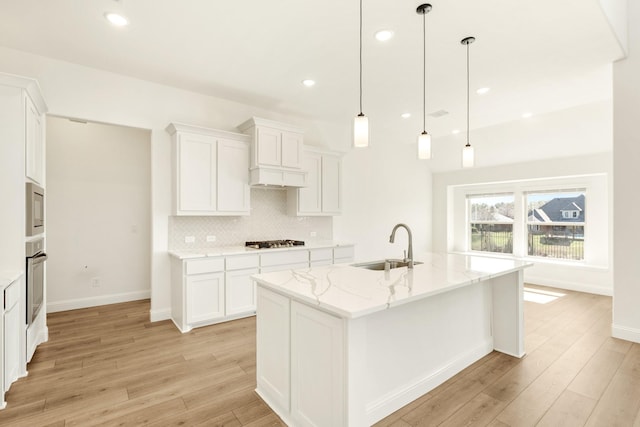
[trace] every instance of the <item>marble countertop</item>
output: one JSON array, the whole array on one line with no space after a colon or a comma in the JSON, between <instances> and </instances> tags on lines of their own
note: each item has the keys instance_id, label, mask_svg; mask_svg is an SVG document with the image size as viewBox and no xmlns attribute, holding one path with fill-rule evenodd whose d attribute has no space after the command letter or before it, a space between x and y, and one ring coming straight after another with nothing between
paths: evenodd
<instances>
[{"instance_id":1,"label":"marble countertop","mask_svg":"<svg viewBox=\"0 0 640 427\"><path fill-rule=\"evenodd\" d=\"M305 246L300 246L266 249L261 249L247 248L244 246L233 246L209 248L203 248L188 250L173 250L169 251L169 255L181 259L186 259L207 257L224 256L247 254L257 254L277 252L328 248L344 246L353 246L352 243L333 241L319 241L317 242L305 242Z\"/></svg>"},{"instance_id":2,"label":"marble countertop","mask_svg":"<svg viewBox=\"0 0 640 427\"><path fill-rule=\"evenodd\" d=\"M355 318L420 299L439 294L505 274L520 270L533 264L529 262L515 260L455 254L441 254L427 253L415 258L424 264L415 265L414 269L398 268L387 271L376 271L345 264L305 269L283 271L253 275L252 278L260 285L305 303L317 306L342 318Z\"/></svg>"},{"instance_id":3,"label":"marble countertop","mask_svg":"<svg viewBox=\"0 0 640 427\"><path fill-rule=\"evenodd\" d=\"M0 270L0 290L3 290L12 283L20 278L24 273L24 271L12 271Z\"/></svg>"}]
</instances>

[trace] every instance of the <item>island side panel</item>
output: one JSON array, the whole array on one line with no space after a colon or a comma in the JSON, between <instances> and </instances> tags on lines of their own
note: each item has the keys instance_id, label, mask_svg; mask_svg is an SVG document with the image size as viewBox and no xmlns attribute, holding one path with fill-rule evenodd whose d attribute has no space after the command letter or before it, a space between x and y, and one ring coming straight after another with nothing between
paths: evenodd
<instances>
[{"instance_id":1,"label":"island side panel","mask_svg":"<svg viewBox=\"0 0 640 427\"><path fill-rule=\"evenodd\" d=\"M342 319L293 300L291 306L291 420L294 426L345 426L344 363L344 323Z\"/></svg>"},{"instance_id":2,"label":"island side panel","mask_svg":"<svg viewBox=\"0 0 640 427\"><path fill-rule=\"evenodd\" d=\"M366 397L365 410L367 423L358 423L349 425L371 425L433 389L493 350L493 340L491 334L492 291L490 282L481 282L444 293L387 309L364 317L367 326L354 325L353 332L349 337L350 353L366 354L366 362L349 356L349 391L355 393L364 392ZM356 332L365 335L364 349L354 347ZM350 418L357 419L360 405L349 406ZM365 371L357 375L351 370L362 370L361 364L365 364ZM350 395L349 402L357 401L358 396Z\"/></svg>"},{"instance_id":3,"label":"island side panel","mask_svg":"<svg viewBox=\"0 0 640 427\"><path fill-rule=\"evenodd\" d=\"M491 279L492 287L492 297L493 303L492 318L493 337L495 350L519 358L523 357L525 353L524 340L523 285L523 270L518 271L497 277Z\"/></svg>"},{"instance_id":4,"label":"island side panel","mask_svg":"<svg viewBox=\"0 0 640 427\"><path fill-rule=\"evenodd\" d=\"M258 285L257 294L256 356L256 379L257 385L256 392L287 424L292 425L289 421L291 391L290 386L290 299L286 297L266 289Z\"/></svg>"}]
</instances>

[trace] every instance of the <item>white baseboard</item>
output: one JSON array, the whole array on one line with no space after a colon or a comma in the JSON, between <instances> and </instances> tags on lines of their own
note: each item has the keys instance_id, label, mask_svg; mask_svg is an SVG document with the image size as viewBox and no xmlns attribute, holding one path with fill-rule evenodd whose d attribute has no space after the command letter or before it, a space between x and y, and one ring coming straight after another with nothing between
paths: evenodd
<instances>
[{"instance_id":1,"label":"white baseboard","mask_svg":"<svg viewBox=\"0 0 640 427\"><path fill-rule=\"evenodd\" d=\"M165 308L167 309L155 310L150 310L150 321L153 322L172 319L171 318L171 308Z\"/></svg>"},{"instance_id":2,"label":"white baseboard","mask_svg":"<svg viewBox=\"0 0 640 427\"><path fill-rule=\"evenodd\" d=\"M527 276L525 279L525 285L529 284L552 287L562 289L607 296L613 296L613 289L609 287L600 287L577 282L571 282L567 281L550 279L549 278L533 277Z\"/></svg>"},{"instance_id":3,"label":"white baseboard","mask_svg":"<svg viewBox=\"0 0 640 427\"><path fill-rule=\"evenodd\" d=\"M631 328L619 325L613 324L612 327L612 335L613 337L637 343L640 343L640 329Z\"/></svg>"},{"instance_id":4,"label":"white baseboard","mask_svg":"<svg viewBox=\"0 0 640 427\"><path fill-rule=\"evenodd\" d=\"M493 351L493 344L492 340L488 340L480 345L461 355L450 363L433 372L422 378L412 382L399 389L394 390L366 405L366 415L368 423L372 425L376 422L399 409L435 388L464 369Z\"/></svg>"},{"instance_id":5,"label":"white baseboard","mask_svg":"<svg viewBox=\"0 0 640 427\"><path fill-rule=\"evenodd\" d=\"M140 291L117 294L106 295L55 302L49 301L47 303L47 313L71 310L97 306L133 301L150 298L150 290Z\"/></svg>"}]
</instances>

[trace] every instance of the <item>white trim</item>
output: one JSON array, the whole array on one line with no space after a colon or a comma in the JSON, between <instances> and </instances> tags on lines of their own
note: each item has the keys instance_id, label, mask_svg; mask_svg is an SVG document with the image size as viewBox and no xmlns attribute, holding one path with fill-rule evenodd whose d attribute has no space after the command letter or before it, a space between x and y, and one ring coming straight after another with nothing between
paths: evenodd
<instances>
[{"instance_id":1,"label":"white trim","mask_svg":"<svg viewBox=\"0 0 640 427\"><path fill-rule=\"evenodd\" d=\"M598 286L588 285L581 282L573 282L545 277L528 276L525 271L525 283L562 289L587 293L608 296L613 296L613 290L611 286L606 287L602 286L603 287Z\"/></svg>"},{"instance_id":2,"label":"white trim","mask_svg":"<svg viewBox=\"0 0 640 427\"><path fill-rule=\"evenodd\" d=\"M150 310L150 321L153 322L167 320L172 319L171 316L171 308L164 308L166 309L156 310Z\"/></svg>"},{"instance_id":3,"label":"white trim","mask_svg":"<svg viewBox=\"0 0 640 427\"><path fill-rule=\"evenodd\" d=\"M439 369L432 372L420 379L390 392L366 405L366 414L368 425L372 425L376 422L380 420L435 388L464 369L482 358L493 351L493 339L489 339Z\"/></svg>"},{"instance_id":4,"label":"white trim","mask_svg":"<svg viewBox=\"0 0 640 427\"><path fill-rule=\"evenodd\" d=\"M94 297L74 299L70 300L55 302L47 302L47 313L71 310L110 304L133 301L150 298L150 290L140 291L117 294L107 295Z\"/></svg>"},{"instance_id":5,"label":"white trim","mask_svg":"<svg viewBox=\"0 0 640 427\"><path fill-rule=\"evenodd\" d=\"M640 343L640 329L631 328L619 325L612 324L612 336L615 338L621 339L637 343Z\"/></svg>"}]
</instances>

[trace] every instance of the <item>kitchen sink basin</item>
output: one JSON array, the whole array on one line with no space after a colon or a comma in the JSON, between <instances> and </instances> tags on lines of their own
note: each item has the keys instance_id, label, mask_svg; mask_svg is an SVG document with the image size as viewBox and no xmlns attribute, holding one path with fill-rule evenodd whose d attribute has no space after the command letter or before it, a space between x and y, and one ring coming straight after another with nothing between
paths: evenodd
<instances>
[{"instance_id":1,"label":"kitchen sink basin","mask_svg":"<svg viewBox=\"0 0 640 427\"><path fill-rule=\"evenodd\" d=\"M366 262L353 264L351 266L363 268L371 270L385 270L385 263L389 265L388 269L393 269L403 267L407 267L409 263L402 260L396 259L390 259L386 260ZM414 261L413 264L415 265L422 264L422 262Z\"/></svg>"}]
</instances>

